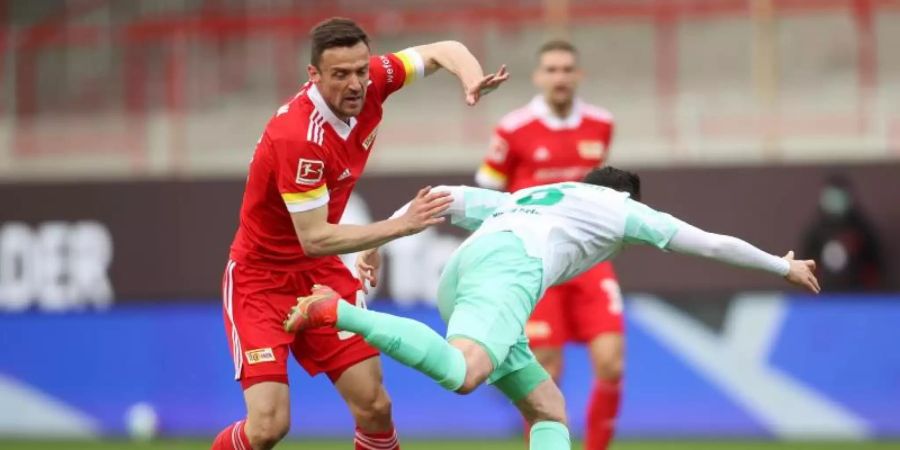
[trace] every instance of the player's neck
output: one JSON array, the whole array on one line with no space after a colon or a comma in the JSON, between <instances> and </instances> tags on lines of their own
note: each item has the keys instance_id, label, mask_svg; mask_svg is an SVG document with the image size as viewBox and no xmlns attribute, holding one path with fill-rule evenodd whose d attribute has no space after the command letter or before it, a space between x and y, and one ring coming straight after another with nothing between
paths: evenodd
<instances>
[{"instance_id":1,"label":"player's neck","mask_svg":"<svg viewBox=\"0 0 900 450\"><path fill-rule=\"evenodd\" d=\"M332 112L336 118L348 125L352 124L351 123L352 116L346 116L342 114L341 114L337 111L330 105L328 105L328 107Z\"/></svg>"},{"instance_id":2,"label":"player's neck","mask_svg":"<svg viewBox=\"0 0 900 450\"><path fill-rule=\"evenodd\" d=\"M574 103L573 98L566 102L560 103L555 103L548 101L545 97L545 102L552 114L556 116L561 119L565 119L571 114Z\"/></svg>"}]
</instances>

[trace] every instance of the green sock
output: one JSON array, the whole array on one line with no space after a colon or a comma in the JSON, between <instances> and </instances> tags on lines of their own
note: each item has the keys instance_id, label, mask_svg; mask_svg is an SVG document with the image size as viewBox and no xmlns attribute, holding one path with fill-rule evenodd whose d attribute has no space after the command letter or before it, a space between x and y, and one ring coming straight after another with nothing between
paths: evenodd
<instances>
[{"instance_id":1,"label":"green sock","mask_svg":"<svg viewBox=\"0 0 900 450\"><path fill-rule=\"evenodd\" d=\"M531 427L530 436L530 444L529 448L532 450L570 450L571 446L569 432L568 428L563 424L559 422L547 421L541 421L536 423Z\"/></svg>"},{"instance_id":2,"label":"green sock","mask_svg":"<svg viewBox=\"0 0 900 450\"><path fill-rule=\"evenodd\" d=\"M426 325L414 320L359 308L340 300L337 312L337 329L358 333L369 343L394 359L427 375L449 390L456 391L463 385L466 372L466 363L461 351L451 345L442 337Z\"/></svg>"}]
</instances>

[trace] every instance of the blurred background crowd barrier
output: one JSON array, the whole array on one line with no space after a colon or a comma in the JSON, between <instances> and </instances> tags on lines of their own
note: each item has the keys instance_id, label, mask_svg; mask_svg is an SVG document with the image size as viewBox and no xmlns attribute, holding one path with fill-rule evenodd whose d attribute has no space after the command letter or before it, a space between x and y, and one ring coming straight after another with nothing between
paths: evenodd
<instances>
[{"instance_id":1,"label":"blurred background crowd barrier","mask_svg":"<svg viewBox=\"0 0 900 450\"><path fill-rule=\"evenodd\" d=\"M244 411L222 328L219 290L251 152L269 116L305 82L310 27L333 14L352 17L370 32L376 53L443 39L462 40L491 70L508 63L513 79L475 108L465 107L458 83L450 77L414 85L390 99L375 151L344 219L359 223L386 217L424 184L470 184L498 117L533 97L530 78L537 46L549 36L568 36L581 50L583 98L611 110L617 122L609 162L641 173L647 203L713 231L738 235L769 250L818 258L825 294L815 297L781 293L781 280L644 249L623 255L615 264L627 298L628 356L621 434L626 437L898 438L900 427L900 187L900 0L459 0L325 1L299 0L0 0L0 436L88 436L125 434L133 417L151 411L163 433L181 436L211 435ZM398 425L409 436L515 436L520 425L513 409L487 388L464 400L445 393L417 374L386 360L386 381L394 399ZM433 305L438 273L463 236L450 228L438 228L388 245L383 285L372 296L372 307L418 318L442 328ZM311 380L293 367L294 432L308 436L345 436L353 427L344 407L324 378ZM571 348L564 384L575 430L581 430L590 370L580 348Z\"/></svg>"},{"instance_id":2,"label":"blurred background crowd barrier","mask_svg":"<svg viewBox=\"0 0 900 450\"><path fill-rule=\"evenodd\" d=\"M333 15L352 16L372 34L375 51L386 52L440 39L461 39L491 68L507 63L513 76L502 93L475 109L464 107L456 82L422 84L391 100L372 172L471 170L484 151L492 124L506 111L525 103L532 94L530 76L537 46L549 36L568 35L582 50L586 76L582 95L612 111L618 121L613 149L617 164L651 166L874 160L897 159L900 154L900 56L892 45L900 40L900 0L460 0L331 1L295 0L65 0L0 1L0 95L0 175L19 178L243 174L251 148L270 114L305 81L308 30L318 21Z\"/></svg>"}]
</instances>

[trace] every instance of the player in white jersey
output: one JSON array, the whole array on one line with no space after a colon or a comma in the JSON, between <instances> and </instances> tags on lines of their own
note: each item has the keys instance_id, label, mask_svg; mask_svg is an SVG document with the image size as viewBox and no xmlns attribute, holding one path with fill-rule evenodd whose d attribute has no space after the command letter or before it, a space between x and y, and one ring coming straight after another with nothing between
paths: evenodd
<instances>
[{"instance_id":1,"label":"player in white jersey","mask_svg":"<svg viewBox=\"0 0 900 450\"><path fill-rule=\"evenodd\" d=\"M617 255L626 245L639 244L707 258L784 277L788 282L818 293L819 285L813 274L815 262L795 260L791 251L783 259L765 252L738 238L706 232L640 202L640 180L636 175L610 167L592 170L582 182L557 183L524 189L511 194L461 186L435 188L452 193L453 203L447 213L453 224L475 231L456 251L443 272L438 293L439 308L448 325L446 340L422 323L413 320L353 307L328 287L316 286L311 296L301 297L285 322L287 332L322 326L332 326L362 335L366 341L402 363L423 372L451 391L467 394L486 381L500 389L520 410L531 426L530 449L558 450L571 448L562 394L528 347L523 327L544 290ZM376 252L363 253L358 264L362 277L374 284Z\"/></svg>"}]
</instances>

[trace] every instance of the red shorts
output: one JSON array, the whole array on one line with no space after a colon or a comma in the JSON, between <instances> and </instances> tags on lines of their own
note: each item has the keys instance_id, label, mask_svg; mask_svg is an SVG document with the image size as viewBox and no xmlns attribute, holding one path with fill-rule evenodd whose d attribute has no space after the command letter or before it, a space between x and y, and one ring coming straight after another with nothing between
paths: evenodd
<instances>
[{"instance_id":1,"label":"red shorts","mask_svg":"<svg viewBox=\"0 0 900 450\"><path fill-rule=\"evenodd\" d=\"M287 383L287 360L289 352L311 376L324 372L334 381L345 369L361 361L378 355L378 351L366 343L360 336L332 328L320 328L293 334L283 331L282 323L299 296L310 295L313 284L327 285L335 290L347 301L356 304L361 283L339 262L303 271L283 272L254 268L229 260L223 279L223 302L225 330L230 343L235 371L235 379L241 381L244 389L259 381L278 381ZM360 302L365 303L360 294Z\"/></svg>"},{"instance_id":2,"label":"red shorts","mask_svg":"<svg viewBox=\"0 0 900 450\"><path fill-rule=\"evenodd\" d=\"M560 347L570 341L587 343L600 334L609 333L621 334L623 330L622 299L618 282L611 263L605 262L562 284L549 288L526 324L526 333L532 347Z\"/></svg>"}]
</instances>

